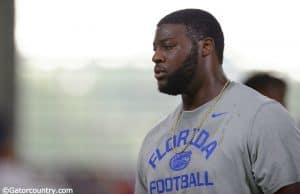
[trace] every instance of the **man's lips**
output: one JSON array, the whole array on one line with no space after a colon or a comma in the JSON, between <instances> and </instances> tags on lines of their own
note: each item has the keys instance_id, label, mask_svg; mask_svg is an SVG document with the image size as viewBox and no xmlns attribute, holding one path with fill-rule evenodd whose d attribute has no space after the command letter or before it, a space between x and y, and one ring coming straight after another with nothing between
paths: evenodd
<instances>
[{"instance_id":1,"label":"man's lips","mask_svg":"<svg viewBox=\"0 0 300 194\"><path fill-rule=\"evenodd\" d=\"M167 74L165 73L167 72L160 71L159 72L155 72L155 77L157 80L161 80L165 78Z\"/></svg>"},{"instance_id":2,"label":"man's lips","mask_svg":"<svg viewBox=\"0 0 300 194\"><path fill-rule=\"evenodd\" d=\"M162 66L157 66L159 65L155 66L154 70L155 76L155 77L157 80L161 80L165 78L167 74L167 72L165 70Z\"/></svg>"}]
</instances>

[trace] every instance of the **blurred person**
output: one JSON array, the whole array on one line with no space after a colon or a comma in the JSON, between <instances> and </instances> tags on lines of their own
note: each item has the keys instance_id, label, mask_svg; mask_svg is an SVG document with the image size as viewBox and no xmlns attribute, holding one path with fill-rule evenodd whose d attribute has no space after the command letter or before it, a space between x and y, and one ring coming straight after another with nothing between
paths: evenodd
<instances>
[{"instance_id":1,"label":"blurred person","mask_svg":"<svg viewBox=\"0 0 300 194\"><path fill-rule=\"evenodd\" d=\"M157 193L246 194L274 193L279 194L300 194L300 131L297 127L287 111L279 103L268 98L241 84L228 79L222 70L224 42L223 32L219 23L210 13L197 9L186 9L173 12L161 19L157 25L154 41L154 54L152 59L155 64L154 71L159 91L171 95L181 95L182 103L171 113L150 130L144 140L138 157L135 194Z\"/></svg>"},{"instance_id":2,"label":"blurred person","mask_svg":"<svg viewBox=\"0 0 300 194\"><path fill-rule=\"evenodd\" d=\"M11 187L20 188L18 187L27 188L41 188L45 187L50 188L68 188L64 182L63 177L58 174L51 173L38 170L35 168L30 167L17 160L14 154L12 149L13 145L12 144L13 138L11 126L8 121L5 117L0 115L0 189L3 189L5 187Z\"/></svg>"},{"instance_id":3,"label":"blurred person","mask_svg":"<svg viewBox=\"0 0 300 194\"><path fill-rule=\"evenodd\" d=\"M286 81L273 75L269 73L261 72L256 72L258 73L254 73L244 81L244 84L256 90L262 94L277 101L286 107L286 101L287 85Z\"/></svg>"},{"instance_id":4,"label":"blurred person","mask_svg":"<svg viewBox=\"0 0 300 194\"><path fill-rule=\"evenodd\" d=\"M7 120L2 116L0 116L0 173L0 185L1 189L6 186L10 186L25 185L30 186L35 185L36 181L33 177L35 176L34 175L31 170L29 170L15 161L12 150L12 144L11 146L12 138L12 130L11 130Z\"/></svg>"}]
</instances>

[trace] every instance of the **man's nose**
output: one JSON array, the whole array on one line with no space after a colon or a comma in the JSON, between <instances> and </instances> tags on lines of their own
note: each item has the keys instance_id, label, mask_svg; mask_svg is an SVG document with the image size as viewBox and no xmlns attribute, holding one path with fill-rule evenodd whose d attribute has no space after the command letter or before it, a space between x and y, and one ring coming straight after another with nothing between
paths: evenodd
<instances>
[{"instance_id":1,"label":"man's nose","mask_svg":"<svg viewBox=\"0 0 300 194\"><path fill-rule=\"evenodd\" d=\"M157 63L161 63L165 61L165 58L162 53L157 50L156 50L153 55L152 60L153 62L157 64Z\"/></svg>"}]
</instances>

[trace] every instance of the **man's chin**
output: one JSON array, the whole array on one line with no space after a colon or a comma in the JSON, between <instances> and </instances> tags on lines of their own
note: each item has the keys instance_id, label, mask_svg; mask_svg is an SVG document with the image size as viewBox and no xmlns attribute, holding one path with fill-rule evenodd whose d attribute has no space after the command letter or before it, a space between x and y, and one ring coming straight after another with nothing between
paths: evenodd
<instances>
[{"instance_id":1,"label":"man's chin","mask_svg":"<svg viewBox=\"0 0 300 194\"><path fill-rule=\"evenodd\" d=\"M158 86L158 90L162 93L174 96L175 96L180 94L183 93L177 90L166 87Z\"/></svg>"}]
</instances>

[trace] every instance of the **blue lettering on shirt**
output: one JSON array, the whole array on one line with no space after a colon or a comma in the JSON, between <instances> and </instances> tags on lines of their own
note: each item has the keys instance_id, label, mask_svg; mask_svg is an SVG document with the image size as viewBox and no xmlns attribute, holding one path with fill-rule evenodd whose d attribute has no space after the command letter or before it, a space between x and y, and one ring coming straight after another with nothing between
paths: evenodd
<instances>
[{"instance_id":1,"label":"blue lettering on shirt","mask_svg":"<svg viewBox=\"0 0 300 194\"><path fill-rule=\"evenodd\" d=\"M176 147L180 147L180 143L183 142L183 145L186 145L187 143L187 138L189 135L189 129L184 130L180 131L179 136L178 138Z\"/></svg>"},{"instance_id":2,"label":"blue lettering on shirt","mask_svg":"<svg viewBox=\"0 0 300 194\"><path fill-rule=\"evenodd\" d=\"M149 183L149 193L152 194L158 193L158 194L176 191L189 189L190 188L198 188L214 186L216 184L215 183L211 181L209 175L208 171L201 172L197 172L188 174L183 174L178 176L163 178L155 180L151 180Z\"/></svg>"},{"instance_id":3,"label":"blue lettering on shirt","mask_svg":"<svg viewBox=\"0 0 300 194\"><path fill-rule=\"evenodd\" d=\"M191 143L191 144L200 149L201 149L201 148L206 142L209 137L209 133L205 130L202 130L198 135Z\"/></svg>"},{"instance_id":4,"label":"blue lettering on shirt","mask_svg":"<svg viewBox=\"0 0 300 194\"><path fill-rule=\"evenodd\" d=\"M170 178L166 178L165 181L166 188L166 192L171 192L173 189L173 182L172 178L168 177Z\"/></svg>"},{"instance_id":5,"label":"blue lettering on shirt","mask_svg":"<svg viewBox=\"0 0 300 194\"><path fill-rule=\"evenodd\" d=\"M156 167L160 161L164 159L164 158L172 149L172 147L178 147L186 145L191 137L193 133L189 132L193 130L195 131L199 131L193 140L190 144L198 149L204 156L207 161L212 155L216 149L218 144L216 140L210 140L210 136L209 132L205 129L201 129L193 128L194 129L189 129L181 130L178 136L175 135L166 139L164 144L162 144L163 146L156 148L154 152L153 152L148 160L149 165L153 168L151 169L156 169ZM185 168L186 166L182 168L171 168L175 165L170 165L171 169L174 170L181 170ZM183 159L183 163L182 165L183 167L186 163ZM179 161L178 163L175 164L179 164Z\"/></svg>"}]
</instances>

